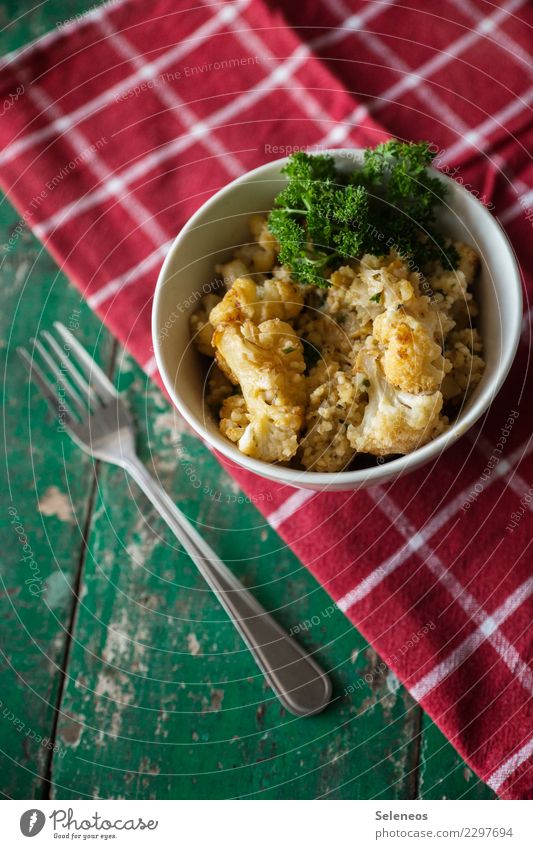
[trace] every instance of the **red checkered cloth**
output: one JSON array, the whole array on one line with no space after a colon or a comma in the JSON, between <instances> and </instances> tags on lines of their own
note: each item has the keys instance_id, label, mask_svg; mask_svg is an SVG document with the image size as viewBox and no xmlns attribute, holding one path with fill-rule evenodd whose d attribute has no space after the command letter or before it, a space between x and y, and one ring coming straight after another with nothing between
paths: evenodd
<instances>
[{"instance_id":1,"label":"red checkered cloth","mask_svg":"<svg viewBox=\"0 0 533 849\"><path fill-rule=\"evenodd\" d=\"M392 134L405 139L431 139L442 149L439 164L493 205L513 241L523 268L532 268L531 102L533 96L527 0L508 0L498 6L481 0L412 0L407 8L394 0L309 0L303 4L240 0L218 4L202 0L191 10L190 0L119 0L61 28L3 61L1 68L0 182L27 221L101 317L150 375L155 375L150 336L151 299L156 276L170 240L199 205L232 178L285 152L287 146L365 146ZM511 376L486 420L435 463L390 485L354 493L312 493L269 484L237 469L231 470L251 498L268 488L272 501L257 499L268 519L436 722L479 776L504 798L532 797L531 632L531 582L528 552L532 528L533 466L530 419L524 404L531 386L528 368L529 312L524 321L524 339Z\"/></svg>"}]
</instances>

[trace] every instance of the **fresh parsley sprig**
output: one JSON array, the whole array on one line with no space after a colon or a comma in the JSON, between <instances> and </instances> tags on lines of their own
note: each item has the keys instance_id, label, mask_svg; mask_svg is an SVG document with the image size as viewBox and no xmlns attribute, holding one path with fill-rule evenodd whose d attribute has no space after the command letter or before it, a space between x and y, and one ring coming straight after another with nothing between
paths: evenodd
<instances>
[{"instance_id":1,"label":"fresh parsley sprig","mask_svg":"<svg viewBox=\"0 0 533 849\"><path fill-rule=\"evenodd\" d=\"M378 254L386 253L391 247L422 270L430 262L439 258L452 268L457 261L456 252L434 228L435 210L445 197L446 185L426 171L435 156L427 143L405 143L392 140L365 151L362 169L348 175L338 170L332 157L324 154L312 155L302 152L294 153L283 170L289 179L287 185L277 197L267 225L281 247L279 258L300 281L322 287L329 286L328 276L335 268L367 252Z\"/></svg>"}]
</instances>

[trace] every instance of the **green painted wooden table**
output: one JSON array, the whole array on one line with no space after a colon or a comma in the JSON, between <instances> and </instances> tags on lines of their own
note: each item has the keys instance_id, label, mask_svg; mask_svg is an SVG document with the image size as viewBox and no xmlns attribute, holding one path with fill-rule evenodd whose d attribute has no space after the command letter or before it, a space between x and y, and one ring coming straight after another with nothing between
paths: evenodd
<instances>
[{"instance_id":1,"label":"green painted wooden table","mask_svg":"<svg viewBox=\"0 0 533 849\"><path fill-rule=\"evenodd\" d=\"M299 720L285 713L269 691L231 624L164 524L121 470L94 463L56 430L40 397L29 385L14 348L57 319L71 325L117 383L136 416L141 456L233 569L287 628L314 618L330 604L326 594L245 499L209 452L188 432L162 396L108 334L27 229L19 233L17 213L4 198L0 208L1 282L0 342L5 363L3 405L7 452L2 554L0 709L1 790L7 798L329 798L334 799L491 798L491 792L477 779L391 673L374 674L380 659L338 610L298 635L331 673L336 694L329 710L317 717ZM90 7L84 0L50 0L35 6L30 0L5 0L0 5L2 54Z\"/></svg>"}]
</instances>

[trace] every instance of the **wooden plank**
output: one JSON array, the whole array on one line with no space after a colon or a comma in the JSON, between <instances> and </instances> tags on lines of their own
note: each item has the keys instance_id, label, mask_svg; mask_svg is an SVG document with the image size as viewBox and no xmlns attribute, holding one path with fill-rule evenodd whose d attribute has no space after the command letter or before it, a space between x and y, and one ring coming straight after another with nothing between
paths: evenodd
<instances>
[{"instance_id":1,"label":"wooden plank","mask_svg":"<svg viewBox=\"0 0 533 849\"><path fill-rule=\"evenodd\" d=\"M102 327L57 270L57 266L24 226L20 227L20 216L3 197L0 212L0 283L3 307L0 316L0 343L3 358L7 357L4 410L8 452L5 466L13 494L5 492L6 525L2 538L2 581L0 607L2 634L0 661L0 765L4 778L2 785L3 794L16 798L38 798L47 793L47 776L51 755L48 741L53 734L55 712L67 644L66 632L76 601L72 593L80 565L81 532L87 521L92 483L92 464L65 438L55 445L63 448L61 459L53 456L52 440L54 428L46 416L44 404L33 390L28 397L25 373L14 352L16 345L25 344L38 328L51 329L53 319L80 318L80 340L94 341ZM36 5L28 1L6 0L0 3L0 54L16 49L67 19L88 9L91 4L84 0L52 0ZM105 330L100 336L97 355L104 365L109 363L113 344ZM24 554L23 544L28 545L33 557L22 562ZM38 571L39 583L25 584Z\"/></svg>"},{"instance_id":2,"label":"wooden plank","mask_svg":"<svg viewBox=\"0 0 533 849\"><path fill-rule=\"evenodd\" d=\"M44 3L34 3L29 0L0 0L0 21L2 29L0 35L0 55L16 49L35 39L94 7L99 2L93 3L88 0L48 0Z\"/></svg>"},{"instance_id":3,"label":"wooden plank","mask_svg":"<svg viewBox=\"0 0 533 849\"><path fill-rule=\"evenodd\" d=\"M77 325L80 338L89 344L98 337L100 325L31 234L24 232L4 257L0 272L2 307L0 314L0 342L6 363L4 411L7 443L4 527L2 542L2 590L0 612L2 625L0 741L4 793L17 798L41 796L50 756L48 742L53 730L54 713L72 610L84 528L88 515L92 478L92 464L71 442L66 435L60 436L43 400L34 388L29 389L27 374L15 350L17 345L24 345L41 328L51 328L54 319ZM15 211L4 203L0 220L0 243L4 243L19 219ZM106 331L100 335L97 354L102 362L108 362L113 344Z\"/></svg>"},{"instance_id":4,"label":"wooden plank","mask_svg":"<svg viewBox=\"0 0 533 849\"><path fill-rule=\"evenodd\" d=\"M252 505L230 501L239 496L214 459L192 437L175 432L170 411L152 386L144 409L145 380L126 357L120 370L140 420L143 456L148 460L151 448L161 478L192 517L206 523L206 534L268 607L281 607L277 614L287 627L307 622L299 636L333 671L337 699L327 713L312 720L296 720L284 714L263 685L250 658L196 572L142 498L118 470L103 469L96 514L90 528L90 554L85 569L69 673L62 702L68 713L61 718L53 767L55 796L76 798L84 794L108 796L307 798L411 798L419 792L426 798L484 798L493 794L472 776L456 753L386 670L381 671L375 654L338 611L330 614L330 600L273 533L265 528ZM87 518L93 477L90 462L65 441L63 459L49 455L50 433L42 403L32 394L28 408L20 366L10 358L7 385L10 470L16 478L16 507L43 578L43 593L32 596L21 589L20 544L14 526L8 527L3 559L6 660L0 670L3 705L7 710L0 723L6 794L21 798L41 795L49 751L36 740L51 734L66 648L65 629L73 610L72 586L80 569L81 531ZM0 327L0 345L25 342L38 325L50 329L52 320L81 309L81 340L95 340L101 328L63 280L56 281L54 266L26 231L10 250L0 272L4 298ZM27 0L5 0L0 6L2 22L1 53L13 49L94 5L88 0L51 0L35 7ZM0 244L7 242L19 219L5 204L0 215ZM31 461L45 507L37 513ZM182 438L188 460L176 463L175 439ZM105 332L99 356L109 363L110 343ZM32 289L18 300L30 268ZM422 722L421 771L417 769ZM73 517L62 494L71 497Z\"/></svg>"},{"instance_id":5,"label":"wooden plank","mask_svg":"<svg viewBox=\"0 0 533 849\"><path fill-rule=\"evenodd\" d=\"M423 738L420 763L420 797L426 799L496 799L496 794L475 775L436 726L425 714L423 720Z\"/></svg>"},{"instance_id":6,"label":"wooden plank","mask_svg":"<svg viewBox=\"0 0 533 849\"><path fill-rule=\"evenodd\" d=\"M141 455L146 462L152 460L163 484L235 571L287 628L302 625L299 637L331 671L335 684L335 702L322 716L301 720L286 714L267 689L247 650L195 569L162 522L120 469L102 467L84 575L84 595L78 610L58 733L59 744L68 751L64 758L54 758L53 773L56 795L66 798L87 795L136 798L310 798L405 797L414 793L419 710L393 676L376 673L378 658L250 504L227 503L239 492L208 450L184 430L163 398L126 356L122 359L120 377L139 424ZM343 694L351 683L355 693Z\"/></svg>"}]
</instances>

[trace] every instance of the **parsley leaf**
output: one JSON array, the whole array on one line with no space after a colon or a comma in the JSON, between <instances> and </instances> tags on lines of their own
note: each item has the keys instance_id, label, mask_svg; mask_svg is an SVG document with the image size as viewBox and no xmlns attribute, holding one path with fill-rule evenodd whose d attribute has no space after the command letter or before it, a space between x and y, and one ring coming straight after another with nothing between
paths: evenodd
<instances>
[{"instance_id":1,"label":"parsley leaf","mask_svg":"<svg viewBox=\"0 0 533 849\"><path fill-rule=\"evenodd\" d=\"M367 252L382 255L392 249L421 270L429 263L438 259L451 268L459 262L456 251L434 227L436 207L443 202L447 190L445 184L427 170L434 157L427 142L409 143L392 140L365 151L362 168L348 175L338 170L332 157L326 154L315 155L299 152L292 155L283 170L288 178L287 186L278 194L267 224L280 245L279 261L290 268L294 277L302 282L325 288L329 286L329 276L333 270Z\"/></svg>"}]
</instances>

